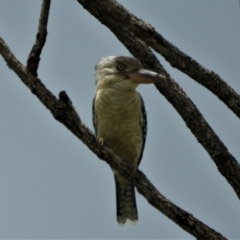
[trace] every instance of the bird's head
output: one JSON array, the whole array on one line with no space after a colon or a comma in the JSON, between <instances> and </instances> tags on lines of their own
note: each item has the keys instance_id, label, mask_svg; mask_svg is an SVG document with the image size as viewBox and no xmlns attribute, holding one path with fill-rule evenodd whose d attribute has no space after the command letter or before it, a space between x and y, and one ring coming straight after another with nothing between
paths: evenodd
<instances>
[{"instance_id":1,"label":"bird's head","mask_svg":"<svg viewBox=\"0 0 240 240\"><path fill-rule=\"evenodd\" d=\"M114 56L110 56L108 57L102 58L96 66L96 81L98 89L103 88L113 88L119 90L134 90L139 84L144 83L152 83L156 82L163 77L163 76L155 72L148 70L144 69L138 59L132 57Z\"/></svg>"}]
</instances>

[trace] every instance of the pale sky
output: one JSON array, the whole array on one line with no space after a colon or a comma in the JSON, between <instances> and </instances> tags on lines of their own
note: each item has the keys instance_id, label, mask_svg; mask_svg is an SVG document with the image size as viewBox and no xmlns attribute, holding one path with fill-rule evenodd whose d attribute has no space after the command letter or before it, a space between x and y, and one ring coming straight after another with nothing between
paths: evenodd
<instances>
[{"instance_id":1,"label":"pale sky","mask_svg":"<svg viewBox=\"0 0 240 240\"><path fill-rule=\"evenodd\" d=\"M99 159L80 141L61 124L53 119L51 114L7 66L0 56L0 219L0 238L72 238L151 239L195 239L151 206L142 196L136 193L139 216L139 223L135 226L128 224L120 228L116 221L115 185L112 172L108 165ZM197 218L229 239L240 239L240 205L237 196L215 165L207 153L192 134L176 111L153 85L139 87L139 91L144 99L148 117L148 134L144 153L140 168L161 193L177 205L192 214ZM159 33L174 45L204 66L220 75L236 92L240 93L239 77L240 73L240 12L238 0L170 0L119 0L127 9L156 28ZM94 66L101 57L112 55L131 55L107 28L91 15L76 1L52 0L49 20L47 41L42 54L38 74L43 83L56 95L62 90L67 91L83 122L92 130L92 101L95 90ZM198 107L202 114L236 159L240 160L240 121L217 97L188 77L166 63L161 56L157 55L160 61ZM0 0L0 35L21 62L25 64L29 53L35 40L41 3L41 0Z\"/></svg>"}]
</instances>

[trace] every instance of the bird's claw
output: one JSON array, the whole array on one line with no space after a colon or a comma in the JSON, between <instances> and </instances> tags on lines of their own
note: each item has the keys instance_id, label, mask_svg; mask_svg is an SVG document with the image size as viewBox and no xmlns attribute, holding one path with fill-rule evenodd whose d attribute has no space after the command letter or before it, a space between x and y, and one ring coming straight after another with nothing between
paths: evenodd
<instances>
[{"instance_id":1,"label":"bird's claw","mask_svg":"<svg viewBox=\"0 0 240 240\"><path fill-rule=\"evenodd\" d=\"M102 146L104 143L104 139L101 137L100 138L99 136L98 141Z\"/></svg>"}]
</instances>

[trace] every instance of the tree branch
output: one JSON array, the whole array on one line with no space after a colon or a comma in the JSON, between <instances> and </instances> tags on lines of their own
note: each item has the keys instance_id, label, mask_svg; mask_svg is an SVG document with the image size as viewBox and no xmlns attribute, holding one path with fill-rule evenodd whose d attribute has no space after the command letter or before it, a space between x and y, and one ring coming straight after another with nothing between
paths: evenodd
<instances>
[{"instance_id":1,"label":"tree branch","mask_svg":"<svg viewBox=\"0 0 240 240\"><path fill-rule=\"evenodd\" d=\"M38 30L35 43L32 48L28 57L27 64L27 70L33 74L35 76L39 75L37 73L37 72L40 60L40 56L43 48L46 41L47 33L47 26L49 13L51 0L43 0L42 3L41 11L39 21Z\"/></svg>"},{"instance_id":2,"label":"tree branch","mask_svg":"<svg viewBox=\"0 0 240 240\"><path fill-rule=\"evenodd\" d=\"M219 98L230 109L240 118L240 95L236 92L218 75L212 71L211 72L189 56L182 52L176 47L165 39L149 24L138 18L126 9L115 0L107 0L103 1L99 0L90 1L84 0L78 0L79 3L104 24L103 18L108 18L110 22L120 23L124 26L131 32L132 32L139 38L161 55L170 63L172 67L176 68L183 72L209 90Z\"/></svg>"},{"instance_id":3,"label":"tree branch","mask_svg":"<svg viewBox=\"0 0 240 240\"><path fill-rule=\"evenodd\" d=\"M109 28L131 53L134 56L140 59L144 67L153 70L166 76L165 80L160 81L156 84L156 88L162 93L178 112L197 139L206 150L217 166L221 174L225 177L236 193L240 200L240 166L236 159L229 152L224 144L205 120L192 101L188 98L186 94L164 69L163 67L147 45L142 41L132 32L127 29L123 23L118 20L112 19L107 12L115 11L115 6L118 4L113 0L108 0L104 1L98 0L94 0L88 1L78 0L78 2L101 22ZM120 19L124 16L129 16L124 13L125 9L118 13L121 15Z\"/></svg>"},{"instance_id":4,"label":"tree branch","mask_svg":"<svg viewBox=\"0 0 240 240\"><path fill-rule=\"evenodd\" d=\"M128 179L130 178L132 171L131 167L128 162L118 156L110 149L101 145L93 133L81 122L80 118L74 108L71 101L65 92L61 92L59 96L59 100L43 85L39 79L35 77L29 72L26 69L16 58L1 37L0 40L0 52L7 64L19 77L24 83L52 113L55 119L62 123L92 151L101 159L108 163L111 167L115 169L123 176ZM175 205L161 194L158 191L149 181L142 172L138 170L132 181L137 188L140 194L141 194L147 199L149 203L168 217L185 230L196 237L198 239L226 239L226 238L197 219L187 212Z\"/></svg>"}]
</instances>

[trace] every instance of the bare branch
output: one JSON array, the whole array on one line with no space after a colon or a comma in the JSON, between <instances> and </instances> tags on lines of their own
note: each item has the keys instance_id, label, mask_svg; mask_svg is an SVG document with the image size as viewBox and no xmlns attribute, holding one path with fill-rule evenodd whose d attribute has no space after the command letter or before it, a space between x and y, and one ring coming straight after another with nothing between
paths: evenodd
<instances>
[{"instance_id":1,"label":"bare branch","mask_svg":"<svg viewBox=\"0 0 240 240\"><path fill-rule=\"evenodd\" d=\"M61 92L59 96L59 100L35 77L25 69L23 65L19 62L2 39L0 37L0 52L8 65L30 89L38 98L51 112L55 118L66 126L72 133L86 144L90 150L94 152L98 157L108 163L111 167L115 169L123 176L129 179L131 175L132 171L131 167L128 162L118 156L110 149L101 145L94 135L81 121L73 106L71 101L65 92ZM158 191L149 181L143 173L138 170L132 181L139 191L148 201L151 204L185 230L196 237L198 239L226 239L226 238L197 219L187 212L175 205L161 194Z\"/></svg>"},{"instance_id":2,"label":"bare branch","mask_svg":"<svg viewBox=\"0 0 240 240\"><path fill-rule=\"evenodd\" d=\"M117 3L113 0L108 0L104 1L98 0L84 1L78 0L86 9L110 29L132 54L134 56L140 59L144 67L160 73L166 76L166 79L159 82L160 83L155 84L157 88L175 108L181 116L190 130L212 158L221 174L225 177L236 193L240 200L240 166L236 159L229 152L224 144L205 120L192 101L188 98L186 94L164 69L147 45L138 38L133 33L123 26L119 19L122 19L122 15L126 17L125 9L122 9L122 12L119 12L119 17L117 21L109 16L108 12L114 11L115 6Z\"/></svg>"},{"instance_id":3,"label":"bare branch","mask_svg":"<svg viewBox=\"0 0 240 240\"><path fill-rule=\"evenodd\" d=\"M47 33L47 26L49 13L51 0L43 0L42 3L41 11L39 20L38 31L36 36L36 40L28 57L27 64L27 70L31 72L34 76L37 76L37 72L40 60L40 56L43 48L46 41Z\"/></svg>"},{"instance_id":4,"label":"bare branch","mask_svg":"<svg viewBox=\"0 0 240 240\"><path fill-rule=\"evenodd\" d=\"M56 97L47 89L41 81L28 72L24 66L19 61L10 50L9 48L2 38L0 36L0 52L3 57L5 60L9 68L13 70L16 73L26 86L30 89L32 93L36 95L39 99L49 110L53 108L54 101L56 101Z\"/></svg>"},{"instance_id":5,"label":"bare branch","mask_svg":"<svg viewBox=\"0 0 240 240\"><path fill-rule=\"evenodd\" d=\"M120 23L142 40L149 46L162 55L173 67L178 69L186 74L216 95L230 109L240 118L240 95L236 92L218 75L212 71L211 72L189 56L182 52L176 47L165 39L149 24L138 18L114 0L110 0L100 1L102 0L86 1L79 0L77 1L100 21L104 23L103 18L108 18L111 22Z\"/></svg>"}]
</instances>

